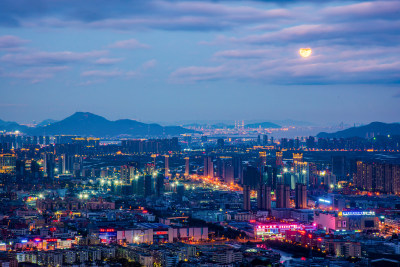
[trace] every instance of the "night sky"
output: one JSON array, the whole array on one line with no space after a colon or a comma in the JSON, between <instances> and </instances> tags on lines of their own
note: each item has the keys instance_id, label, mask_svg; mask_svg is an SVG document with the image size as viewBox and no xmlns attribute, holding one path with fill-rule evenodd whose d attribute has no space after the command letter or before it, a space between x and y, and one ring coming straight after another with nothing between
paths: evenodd
<instances>
[{"instance_id":1,"label":"night sky","mask_svg":"<svg viewBox=\"0 0 400 267\"><path fill-rule=\"evenodd\" d=\"M92 112L110 119L128 118L148 122L174 123L180 121L215 120L257 120L261 121L291 119L324 124L343 122L348 123L365 123L373 121L398 122L400 113L400 1L161 1L139 0L134 1L110 0L87 1L77 0L0 0L0 119L25 123L47 119L62 119L77 111ZM298 49L311 47L314 53L308 58L299 57Z\"/></svg>"}]
</instances>

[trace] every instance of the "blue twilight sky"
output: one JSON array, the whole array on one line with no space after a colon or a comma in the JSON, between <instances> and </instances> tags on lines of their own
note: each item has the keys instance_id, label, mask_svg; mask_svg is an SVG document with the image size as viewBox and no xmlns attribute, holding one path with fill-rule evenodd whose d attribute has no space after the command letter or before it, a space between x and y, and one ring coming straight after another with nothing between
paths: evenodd
<instances>
[{"instance_id":1,"label":"blue twilight sky","mask_svg":"<svg viewBox=\"0 0 400 267\"><path fill-rule=\"evenodd\" d=\"M27 123L49 118L61 119L77 111L88 111L113 119L125 118L170 123L181 121L216 120L275 120L290 119L308 121L320 124L366 122L375 121L398 122L400 113L400 1L319 1L315 0L293 1L278 0L239 1L117 0L0 0L0 119ZM297 51L303 47L311 47L313 52L310 58L301 58Z\"/></svg>"}]
</instances>

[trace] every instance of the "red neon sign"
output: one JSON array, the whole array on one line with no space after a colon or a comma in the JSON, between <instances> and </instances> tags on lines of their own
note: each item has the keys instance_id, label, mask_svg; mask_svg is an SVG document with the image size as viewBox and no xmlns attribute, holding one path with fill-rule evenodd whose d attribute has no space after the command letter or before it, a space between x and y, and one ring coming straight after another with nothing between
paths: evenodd
<instances>
[{"instance_id":1,"label":"red neon sign","mask_svg":"<svg viewBox=\"0 0 400 267\"><path fill-rule=\"evenodd\" d=\"M166 231L159 231L155 233L157 234L155 235L164 235L169 233Z\"/></svg>"}]
</instances>

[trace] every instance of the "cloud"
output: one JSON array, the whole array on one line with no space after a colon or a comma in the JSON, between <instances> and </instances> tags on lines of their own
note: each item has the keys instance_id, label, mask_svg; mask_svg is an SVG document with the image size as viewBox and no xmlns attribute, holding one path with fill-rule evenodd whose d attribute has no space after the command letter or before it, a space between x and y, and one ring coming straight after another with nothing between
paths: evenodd
<instances>
[{"instance_id":1,"label":"cloud","mask_svg":"<svg viewBox=\"0 0 400 267\"><path fill-rule=\"evenodd\" d=\"M219 58L217 57L236 59L248 59L252 58L259 59L259 58L264 57L271 56L271 50L267 49L258 49L252 50L254 49L250 50L228 50L216 52L213 56Z\"/></svg>"},{"instance_id":2,"label":"cloud","mask_svg":"<svg viewBox=\"0 0 400 267\"><path fill-rule=\"evenodd\" d=\"M8 50L17 49L21 47L21 46L29 41L21 39L21 38L15 36L9 35L3 35L5 36L0 36L0 50Z\"/></svg>"},{"instance_id":3,"label":"cloud","mask_svg":"<svg viewBox=\"0 0 400 267\"><path fill-rule=\"evenodd\" d=\"M142 64L140 68L143 70L145 70L155 67L157 64L157 60L153 59L148 61L147 61Z\"/></svg>"},{"instance_id":4,"label":"cloud","mask_svg":"<svg viewBox=\"0 0 400 267\"><path fill-rule=\"evenodd\" d=\"M47 79L54 78L55 74L69 69L69 67L67 66L57 66L53 67L34 67L30 68L20 71L13 71L1 73L0 76L10 78L19 79L23 79L28 80L32 83L36 83L41 82Z\"/></svg>"},{"instance_id":5,"label":"cloud","mask_svg":"<svg viewBox=\"0 0 400 267\"><path fill-rule=\"evenodd\" d=\"M265 44L272 44L307 43L323 42L327 44L334 42L337 43L346 43L352 45L359 45L362 43L369 42L369 44L384 44L389 45L400 40L400 35L395 33L400 32L400 21L379 21L367 26L363 23L359 22L355 22L350 24L345 23L329 24L306 24L293 26L282 29L278 31L270 32L264 34L245 36L247 37L238 38L237 41L245 43L262 45ZM348 42L352 40L352 44Z\"/></svg>"},{"instance_id":6,"label":"cloud","mask_svg":"<svg viewBox=\"0 0 400 267\"><path fill-rule=\"evenodd\" d=\"M375 2L366 2L347 5L340 6L328 7L322 10L322 14L331 18L338 19L348 18L353 20L356 19L361 19L361 18L370 20L375 18L394 19L399 19L400 7L400 1L377 1Z\"/></svg>"},{"instance_id":7,"label":"cloud","mask_svg":"<svg viewBox=\"0 0 400 267\"><path fill-rule=\"evenodd\" d=\"M225 66L221 65L222 66L213 66L209 67L201 66L193 66L181 68L175 71L171 75L171 80L178 82L193 82L200 81L217 80L227 78L232 75L231 74L232 69L230 69Z\"/></svg>"},{"instance_id":8,"label":"cloud","mask_svg":"<svg viewBox=\"0 0 400 267\"><path fill-rule=\"evenodd\" d=\"M43 0L34 3L24 0L17 5L10 0L4 0L5 2L0 13L0 25L7 26L49 27L85 27L110 28L121 30L155 29L172 30L189 30L205 31L225 29L243 25L243 23L250 23L270 21L285 19L293 15L290 10L281 8L262 9L243 4L231 6L224 3L218 3L210 1L125 1L118 0L114 1L98 0L94 6L92 2L73 0L67 1L63 0L57 1Z\"/></svg>"},{"instance_id":9,"label":"cloud","mask_svg":"<svg viewBox=\"0 0 400 267\"><path fill-rule=\"evenodd\" d=\"M138 73L134 71L111 70L89 70L81 73L81 76L86 77L90 77L109 78L120 77L124 77L128 78L133 77L138 75Z\"/></svg>"},{"instance_id":10,"label":"cloud","mask_svg":"<svg viewBox=\"0 0 400 267\"><path fill-rule=\"evenodd\" d=\"M25 53L13 54L6 54L0 58L0 62L2 62L17 65L62 65L72 63L82 62L92 58L101 56L107 53L106 51L79 52L64 51L62 52L44 52L40 51L38 52Z\"/></svg>"},{"instance_id":11,"label":"cloud","mask_svg":"<svg viewBox=\"0 0 400 267\"><path fill-rule=\"evenodd\" d=\"M394 84L400 82L400 63L394 55L400 54L400 48L391 48L381 47L361 49L355 52L343 46L322 47L315 47L313 55L306 59L299 57L296 46L287 46L283 47L271 47L266 50L228 50L216 52L213 57L219 59L218 66L192 66L179 68L170 75L173 82L192 82L212 80L242 80L258 82L267 82L273 84L310 84L314 83L327 84L353 83L362 84L368 83L385 84Z\"/></svg>"},{"instance_id":12,"label":"cloud","mask_svg":"<svg viewBox=\"0 0 400 267\"><path fill-rule=\"evenodd\" d=\"M149 48L149 45L140 43L140 42L135 39L130 39L128 40L118 41L113 44L112 44L108 47L112 48L127 49L147 48Z\"/></svg>"},{"instance_id":13,"label":"cloud","mask_svg":"<svg viewBox=\"0 0 400 267\"><path fill-rule=\"evenodd\" d=\"M112 65L116 63L120 62L124 60L123 58L100 58L95 61L95 63L99 65Z\"/></svg>"}]
</instances>

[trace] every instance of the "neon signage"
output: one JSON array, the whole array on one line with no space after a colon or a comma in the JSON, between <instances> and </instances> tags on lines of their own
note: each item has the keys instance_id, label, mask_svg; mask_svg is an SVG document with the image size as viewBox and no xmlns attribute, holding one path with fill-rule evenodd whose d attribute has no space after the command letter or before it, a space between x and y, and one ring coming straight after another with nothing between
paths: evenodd
<instances>
[{"instance_id":1,"label":"neon signage","mask_svg":"<svg viewBox=\"0 0 400 267\"><path fill-rule=\"evenodd\" d=\"M103 232L115 232L115 229L109 228L111 229L103 229L103 228L98 231Z\"/></svg>"},{"instance_id":2,"label":"neon signage","mask_svg":"<svg viewBox=\"0 0 400 267\"><path fill-rule=\"evenodd\" d=\"M284 229L299 228L299 226L297 225L260 225L262 226L257 226L257 229Z\"/></svg>"},{"instance_id":3,"label":"neon signage","mask_svg":"<svg viewBox=\"0 0 400 267\"><path fill-rule=\"evenodd\" d=\"M319 198L318 201L321 202L329 204L332 202L330 201L325 199Z\"/></svg>"},{"instance_id":4,"label":"neon signage","mask_svg":"<svg viewBox=\"0 0 400 267\"><path fill-rule=\"evenodd\" d=\"M344 211L338 214L341 216L375 216L375 212L373 211Z\"/></svg>"}]
</instances>

